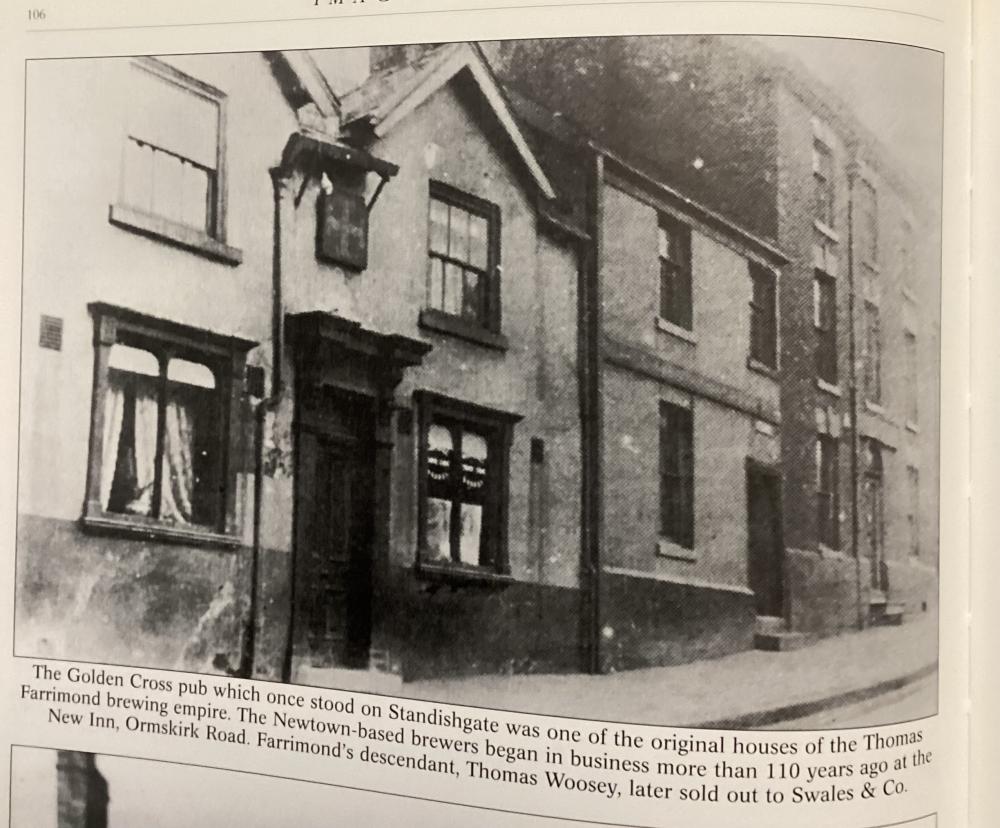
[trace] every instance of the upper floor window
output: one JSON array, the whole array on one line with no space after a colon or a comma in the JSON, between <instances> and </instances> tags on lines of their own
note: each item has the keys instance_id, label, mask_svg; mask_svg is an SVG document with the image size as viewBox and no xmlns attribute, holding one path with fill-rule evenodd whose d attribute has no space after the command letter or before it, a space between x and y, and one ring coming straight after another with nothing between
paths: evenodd
<instances>
[{"instance_id":1,"label":"upper floor window","mask_svg":"<svg viewBox=\"0 0 1000 828\"><path fill-rule=\"evenodd\" d=\"M693 297L691 251L691 231L688 226L668 216L661 215L658 227L658 251L660 267L660 317L666 321L687 330L693 330Z\"/></svg>"},{"instance_id":2,"label":"upper floor window","mask_svg":"<svg viewBox=\"0 0 1000 828\"><path fill-rule=\"evenodd\" d=\"M871 302L865 302L864 314L865 337L864 342L864 385L865 399L871 403L880 404L882 400L882 358L881 323L879 307Z\"/></svg>"},{"instance_id":3,"label":"upper floor window","mask_svg":"<svg viewBox=\"0 0 1000 828\"><path fill-rule=\"evenodd\" d=\"M904 334L904 343L906 366L907 406L906 417L907 423L914 426L919 422L919 399L920 393L919 378L920 374L919 367L918 341L916 334L908 330Z\"/></svg>"},{"instance_id":4,"label":"upper floor window","mask_svg":"<svg viewBox=\"0 0 1000 828\"><path fill-rule=\"evenodd\" d=\"M427 308L462 320L475 326L498 332L500 328L500 212L497 206L437 182L432 182L430 190L428 246L428 265L425 302Z\"/></svg>"},{"instance_id":5,"label":"upper floor window","mask_svg":"<svg viewBox=\"0 0 1000 828\"><path fill-rule=\"evenodd\" d=\"M692 409L661 401L659 426L660 436L660 536L687 549L694 549L694 442Z\"/></svg>"},{"instance_id":6,"label":"upper floor window","mask_svg":"<svg viewBox=\"0 0 1000 828\"><path fill-rule=\"evenodd\" d=\"M915 280L915 263L913 246L914 240L913 228L909 220L903 220L900 227L899 236L899 249L898 253L900 273L900 283L903 288L913 291L916 287Z\"/></svg>"},{"instance_id":7,"label":"upper floor window","mask_svg":"<svg viewBox=\"0 0 1000 828\"><path fill-rule=\"evenodd\" d=\"M838 380L836 282L833 277L817 269L814 275L814 325L817 333L816 360L817 378L834 386Z\"/></svg>"},{"instance_id":8,"label":"upper floor window","mask_svg":"<svg viewBox=\"0 0 1000 828\"><path fill-rule=\"evenodd\" d=\"M238 438L239 397L231 391L241 378L246 352L254 343L199 331L103 305L93 305L97 327L96 382L92 411L91 459L85 520L94 523L110 519L152 528L160 527L222 533L228 531L227 516L234 489L236 446L231 441Z\"/></svg>"},{"instance_id":9,"label":"upper floor window","mask_svg":"<svg viewBox=\"0 0 1000 828\"><path fill-rule=\"evenodd\" d=\"M752 283L751 310L751 332L750 355L753 360L769 368L777 368L777 277L774 271L762 265L750 262L750 275Z\"/></svg>"},{"instance_id":10,"label":"upper floor window","mask_svg":"<svg viewBox=\"0 0 1000 828\"><path fill-rule=\"evenodd\" d=\"M819 139L814 139L813 148L814 209L814 218L822 223L827 227L833 229L835 222L835 188L833 168L833 153L829 146Z\"/></svg>"},{"instance_id":11,"label":"upper floor window","mask_svg":"<svg viewBox=\"0 0 1000 828\"><path fill-rule=\"evenodd\" d=\"M222 240L223 153L222 142L225 95L219 91L156 60L142 58L130 65L130 92L119 201L129 208L194 230Z\"/></svg>"},{"instance_id":12,"label":"upper floor window","mask_svg":"<svg viewBox=\"0 0 1000 828\"><path fill-rule=\"evenodd\" d=\"M858 185L856 197L857 222L859 241L859 249L862 259L865 263L873 265L877 264L879 257L879 236L878 203L877 193L874 186L867 179L861 178Z\"/></svg>"}]
</instances>

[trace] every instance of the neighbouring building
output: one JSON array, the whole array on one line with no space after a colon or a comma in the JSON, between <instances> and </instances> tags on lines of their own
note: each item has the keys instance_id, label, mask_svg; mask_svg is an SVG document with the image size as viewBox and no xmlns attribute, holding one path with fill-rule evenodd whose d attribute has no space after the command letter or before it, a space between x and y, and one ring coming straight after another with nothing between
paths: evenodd
<instances>
[{"instance_id":1,"label":"neighbouring building","mask_svg":"<svg viewBox=\"0 0 1000 828\"><path fill-rule=\"evenodd\" d=\"M477 46L458 43L399 64L376 64L352 93L338 97L336 70L352 53L326 55L326 76L306 53L262 53L30 62L28 70L23 393L16 650L23 654L200 670L345 686L367 668L406 678L460 672L576 669L579 659L580 444L577 362L578 240L545 220L538 206L555 196ZM57 139L56 118L76 123L71 146Z\"/></svg>"},{"instance_id":2,"label":"neighbouring building","mask_svg":"<svg viewBox=\"0 0 1000 828\"><path fill-rule=\"evenodd\" d=\"M940 225L934 180L916 185L838 96L812 77L805 67L750 38L676 36L504 42L490 45L506 84L588 135L592 141L774 245L790 261L782 267L779 306L781 455L784 562L781 609L765 628L823 634L920 613L936 604L938 552ZM613 521L612 495L605 490L605 520ZM605 441L624 436L608 426Z\"/></svg>"}]
</instances>

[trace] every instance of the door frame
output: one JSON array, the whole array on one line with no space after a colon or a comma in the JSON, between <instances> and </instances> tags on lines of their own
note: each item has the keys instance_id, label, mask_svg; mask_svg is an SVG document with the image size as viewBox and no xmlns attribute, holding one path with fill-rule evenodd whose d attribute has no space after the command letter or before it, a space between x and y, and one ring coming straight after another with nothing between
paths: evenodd
<instances>
[{"instance_id":1,"label":"door frame","mask_svg":"<svg viewBox=\"0 0 1000 828\"><path fill-rule=\"evenodd\" d=\"M752 560L750 542L750 510L752 477L758 476L768 481L773 487L775 498L772 520L774 525L774 541L776 548L776 558L780 569L781 609L781 617L788 623L790 619L790 600L788 586L787 558L784 541L783 490L783 475L779 465L768 463L748 457L745 464L745 489L747 540L747 564L748 584L751 579ZM754 608L756 614L756 602Z\"/></svg>"},{"instance_id":2,"label":"door frame","mask_svg":"<svg viewBox=\"0 0 1000 828\"><path fill-rule=\"evenodd\" d=\"M374 413L378 402L374 398L330 385L327 390L328 398L323 410L319 407L306 406L299 396L293 428L294 453L293 520L293 542L300 568L304 562L301 536L303 516L301 510L304 497L322 497L320 493L304 491L305 477L302 470L306 457L303 448L303 438L307 435L316 441L318 450L340 452L346 461L370 465L368 482L366 487L367 517L368 594L365 598L368 653L364 653L365 664L370 653L373 621L371 608L374 589L372 581L377 551L375 546L376 526L379 520L375 490L375 457L376 437ZM349 594L345 614L345 636L344 663L332 666L349 669L356 666L346 657L352 648L350 633L358 619L350 614L357 610ZM367 409L367 415L354 413L363 428L345 428L331 416L336 409L350 407ZM297 654L308 659L314 652L308 645L308 626L304 626L296 645L306 648ZM304 570L295 576L301 580L296 589L302 586L301 579L309 577L311 573ZM314 466L310 485L316 486ZM354 587L353 582L348 575L348 587ZM353 547L348 554L354 556ZM348 569L355 563L351 560Z\"/></svg>"}]
</instances>

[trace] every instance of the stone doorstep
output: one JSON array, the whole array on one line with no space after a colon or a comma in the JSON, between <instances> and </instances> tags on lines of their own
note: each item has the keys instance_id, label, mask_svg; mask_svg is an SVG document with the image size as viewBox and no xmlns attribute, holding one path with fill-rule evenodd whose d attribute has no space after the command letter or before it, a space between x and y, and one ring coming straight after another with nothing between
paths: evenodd
<instances>
[{"instance_id":1,"label":"stone doorstep","mask_svg":"<svg viewBox=\"0 0 1000 828\"><path fill-rule=\"evenodd\" d=\"M904 623L905 617L905 605L900 603L887 603L884 608L875 620L876 624L884 626L900 626Z\"/></svg>"},{"instance_id":2,"label":"stone doorstep","mask_svg":"<svg viewBox=\"0 0 1000 828\"><path fill-rule=\"evenodd\" d=\"M770 652L787 652L801 649L808 643L806 635L800 632L787 631L764 633L757 632L754 636L754 649Z\"/></svg>"},{"instance_id":3,"label":"stone doorstep","mask_svg":"<svg viewBox=\"0 0 1000 828\"><path fill-rule=\"evenodd\" d=\"M784 652L801 649L807 642L807 637L802 633L789 630L787 623L784 618L775 616L757 616L755 621L754 648L758 650L773 652Z\"/></svg>"}]
</instances>

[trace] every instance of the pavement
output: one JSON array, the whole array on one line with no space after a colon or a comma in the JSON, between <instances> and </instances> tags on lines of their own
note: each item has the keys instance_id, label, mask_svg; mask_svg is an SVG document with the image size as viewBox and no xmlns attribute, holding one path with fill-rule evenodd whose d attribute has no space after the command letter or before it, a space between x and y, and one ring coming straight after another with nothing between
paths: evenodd
<instances>
[{"instance_id":1,"label":"pavement","mask_svg":"<svg viewBox=\"0 0 1000 828\"><path fill-rule=\"evenodd\" d=\"M676 666L643 669L607 675L559 674L488 676L406 683L402 695L413 698L534 713L633 723L733 729L774 727L805 728L816 726L825 711L840 709L843 715L836 717L836 727L870 726L934 715L937 711L937 614L932 612L913 617L897 627L875 627L820 640L801 649L787 652L747 651L725 657ZM914 685L923 692L907 695L904 720L895 705L880 705L872 700L898 694Z\"/></svg>"}]
</instances>

